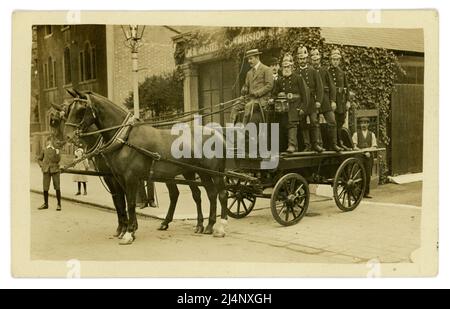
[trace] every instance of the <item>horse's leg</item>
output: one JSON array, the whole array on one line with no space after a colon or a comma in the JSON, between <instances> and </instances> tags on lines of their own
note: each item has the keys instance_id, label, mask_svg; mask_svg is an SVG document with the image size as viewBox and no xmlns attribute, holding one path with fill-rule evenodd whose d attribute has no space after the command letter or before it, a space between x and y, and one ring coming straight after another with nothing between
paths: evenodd
<instances>
[{"instance_id":1,"label":"horse's leg","mask_svg":"<svg viewBox=\"0 0 450 309\"><path fill-rule=\"evenodd\" d=\"M179 195L179 191L176 185L177 184L170 183L166 183L166 187L168 188L170 200L169 210L168 211L166 217L163 221L158 229L159 230L167 230L169 226L169 223L172 222L174 213Z\"/></svg>"},{"instance_id":2,"label":"horse's leg","mask_svg":"<svg viewBox=\"0 0 450 309\"><path fill-rule=\"evenodd\" d=\"M109 177L105 177L104 179L107 186L112 195L113 203L116 210L117 215L118 219L118 226L114 235L114 237L122 238L123 234L126 232L127 222L128 221L126 209L126 205L123 192L118 183L113 179Z\"/></svg>"},{"instance_id":3,"label":"horse's leg","mask_svg":"<svg viewBox=\"0 0 450 309\"><path fill-rule=\"evenodd\" d=\"M205 234L212 234L213 232L213 228L216 221L217 196L217 189L214 184L211 177L204 177L205 186L210 204L210 211L208 224L204 231Z\"/></svg>"},{"instance_id":4,"label":"horse's leg","mask_svg":"<svg viewBox=\"0 0 450 309\"><path fill-rule=\"evenodd\" d=\"M192 193L192 196L195 202L197 210L197 225L195 229L195 233L203 233L204 230L203 221L204 220L202 211L201 202L201 192L197 185L191 184L193 185L189 185L190 189ZM185 179L194 181L195 179L195 173L186 173L182 175L186 178Z\"/></svg>"},{"instance_id":5,"label":"horse's leg","mask_svg":"<svg viewBox=\"0 0 450 309\"><path fill-rule=\"evenodd\" d=\"M138 181L135 175L131 175L125 179L125 195L127 204L128 216L128 221L127 230L123 237L118 244L125 245L131 244L134 240L134 234L137 229L136 206L136 197Z\"/></svg>"},{"instance_id":6,"label":"horse's leg","mask_svg":"<svg viewBox=\"0 0 450 309\"><path fill-rule=\"evenodd\" d=\"M227 217L228 216L227 212L228 194L226 190L225 189L225 185L223 177L214 177L214 182L216 187L218 191L219 199L221 206L221 217L220 224L215 226L214 232L214 236L217 237L223 237L226 235Z\"/></svg>"}]
</instances>

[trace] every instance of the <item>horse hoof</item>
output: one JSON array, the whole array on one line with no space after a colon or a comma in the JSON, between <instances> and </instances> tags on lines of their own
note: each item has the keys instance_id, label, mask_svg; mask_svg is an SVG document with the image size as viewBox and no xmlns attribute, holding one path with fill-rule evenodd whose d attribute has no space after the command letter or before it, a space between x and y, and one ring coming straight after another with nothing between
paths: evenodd
<instances>
[{"instance_id":1,"label":"horse hoof","mask_svg":"<svg viewBox=\"0 0 450 309\"><path fill-rule=\"evenodd\" d=\"M117 237L118 239L122 239L124 236L126 232L127 231L124 231L120 232L120 233Z\"/></svg>"},{"instance_id":2,"label":"horse hoof","mask_svg":"<svg viewBox=\"0 0 450 309\"><path fill-rule=\"evenodd\" d=\"M226 234L225 231L214 231L213 236L214 237L225 237Z\"/></svg>"},{"instance_id":3,"label":"horse hoof","mask_svg":"<svg viewBox=\"0 0 450 309\"><path fill-rule=\"evenodd\" d=\"M204 229L204 227L202 226L197 226L195 229L195 233L201 233L199 234L203 233Z\"/></svg>"},{"instance_id":4,"label":"horse hoof","mask_svg":"<svg viewBox=\"0 0 450 309\"><path fill-rule=\"evenodd\" d=\"M120 239L119 244L122 245L127 245L132 244L135 238L131 233L128 232Z\"/></svg>"},{"instance_id":5,"label":"horse hoof","mask_svg":"<svg viewBox=\"0 0 450 309\"><path fill-rule=\"evenodd\" d=\"M213 228L211 226L207 226L203 233L206 234L212 234L213 232Z\"/></svg>"},{"instance_id":6,"label":"horse hoof","mask_svg":"<svg viewBox=\"0 0 450 309\"><path fill-rule=\"evenodd\" d=\"M161 224L158 229L159 230L164 231L162 230L167 230L169 226L168 224Z\"/></svg>"}]
</instances>

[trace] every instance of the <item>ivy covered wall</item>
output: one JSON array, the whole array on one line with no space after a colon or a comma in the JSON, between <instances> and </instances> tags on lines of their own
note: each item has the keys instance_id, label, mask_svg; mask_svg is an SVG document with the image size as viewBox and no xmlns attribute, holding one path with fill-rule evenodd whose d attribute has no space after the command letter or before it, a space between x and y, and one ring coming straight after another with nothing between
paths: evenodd
<instances>
[{"instance_id":1,"label":"ivy covered wall","mask_svg":"<svg viewBox=\"0 0 450 309\"><path fill-rule=\"evenodd\" d=\"M274 50L279 50L280 59L287 52L296 55L297 48L301 45L307 46L308 50L314 47L319 49L322 53L323 65L328 66L331 49L339 48L343 57L341 63L342 68L347 71L350 91L354 92L355 96L354 103L358 109L379 109L379 129L380 139L385 145L390 144L386 126L389 115L391 100L391 95L394 88L394 82L402 71L396 56L392 51L380 48L334 45L328 44L321 35L320 28L314 27L286 28L240 27L230 27L226 28L219 28L193 32L186 34L183 39L177 42L174 56L176 64L179 65L185 62L187 50L193 48L210 44L215 42L220 45L214 56L219 59L234 59L238 62L242 60L243 55L246 50L256 48L263 51ZM233 39L239 36L244 36L256 32L268 32L256 40L251 40L238 44L233 44Z\"/></svg>"}]
</instances>

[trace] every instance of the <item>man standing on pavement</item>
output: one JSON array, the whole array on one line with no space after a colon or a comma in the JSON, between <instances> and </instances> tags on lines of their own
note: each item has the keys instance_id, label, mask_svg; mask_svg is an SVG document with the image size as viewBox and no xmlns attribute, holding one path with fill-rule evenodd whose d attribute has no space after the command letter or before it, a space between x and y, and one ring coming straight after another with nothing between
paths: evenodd
<instances>
[{"instance_id":1,"label":"man standing on pavement","mask_svg":"<svg viewBox=\"0 0 450 309\"><path fill-rule=\"evenodd\" d=\"M245 52L245 57L252 68L247 73L244 86L241 91L241 94L249 97L249 101L245 105L243 124L247 124L250 120L256 108L264 108L269 100L273 86L273 73L270 68L260 62L259 55L262 54L258 49L252 49ZM260 113L264 113L261 109Z\"/></svg>"},{"instance_id":2,"label":"man standing on pavement","mask_svg":"<svg viewBox=\"0 0 450 309\"><path fill-rule=\"evenodd\" d=\"M281 94L285 95L289 104L288 117L288 147L286 152L291 153L298 151L297 129L300 116L304 116L308 101L306 84L302 77L293 73L293 57L287 53L283 58L282 67L282 76L276 80L273 91L273 96L277 97Z\"/></svg>"},{"instance_id":3,"label":"man standing on pavement","mask_svg":"<svg viewBox=\"0 0 450 309\"><path fill-rule=\"evenodd\" d=\"M335 116L337 127L337 145L345 150L351 150L343 144L341 131L346 119L347 113L350 107L350 103L348 99L348 83L346 74L340 67L340 62L342 57L339 49L334 49L331 53L331 66L329 70L333 81L336 88L336 105Z\"/></svg>"},{"instance_id":4,"label":"man standing on pavement","mask_svg":"<svg viewBox=\"0 0 450 309\"><path fill-rule=\"evenodd\" d=\"M354 133L352 139L354 146L354 150L365 149L373 149L378 147L376 137L372 131L368 130L369 126L369 118L363 117L359 119L360 129ZM364 198L371 198L370 194L370 182L372 171L373 163L374 159L370 152L366 152L365 155L369 160L364 160L364 166L366 173L366 182Z\"/></svg>"},{"instance_id":5,"label":"man standing on pavement","mask_svg":"<svg viewBox=\"0 0 450 309\"><path fill-rule=\"evenodd\" d=\"M330 73L326 69L321 66L321 57L320 53L318 49L311 50L311 62L313 67L318 73L321 79L323 86L323 96L320 107L319 113L323 115L327 124L327 133L330 143L330 150L338 152L342 151L343 149L337 145L337 138L336 123L334 111L336 110L336 89L331 77Z\"/></svg>"},{"instance_id":6,"label":"man standing on pavement","mask_svg":"<svg viewBox=\"0 0 450 309\"><path fill-rule=\"evenodd\" d=\"M321 106L323 95L323 86L319 75L315 69L309 67L307 63L308 55L307 47L301 46L298 48L299 74L305 81L310 93L309 103L306 112L305 110L306 115L300 120L300 125L305 146L304 152L313 150L320 153L324 150L319 144L320 142L320 129L318 119L318 110ZM310 125L307 124L307 116L309 119Z\"/></svg>"},{"instance_id":7,"label":"man standing on pavement","mask_svg":"<svg viewBox=\"0 0 450 309\"><path fill-rule=\"evenodd\" d=\"M57 206L56 210L59 211L61 210L61 202L60 179L60 170L59 163L61 158L59 149L56 149L53 144L52 138L53 137L49 136L46 141L46 146L37 159L43 173L43 184L44 204L39 207L38 210L48 209L48 203L49 189L51 180L53 180L53 186L56 192L57 202Z\"/></svg>"}]
</instances>

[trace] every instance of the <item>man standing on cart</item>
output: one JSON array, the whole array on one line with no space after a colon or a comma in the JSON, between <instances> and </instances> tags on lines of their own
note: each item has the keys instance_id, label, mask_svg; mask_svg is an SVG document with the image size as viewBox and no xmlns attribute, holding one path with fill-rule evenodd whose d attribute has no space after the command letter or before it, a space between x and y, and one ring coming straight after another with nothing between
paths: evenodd
<instances>
[{"instance_id":1,"label":"man standing on cart","mask_svg":"<svg viewBox=\"0 0 450 309\"><path fill-rule=\"evenodd\" d=\"M309 89L310 96L308 105L305 112L305 115L301 117L300 123L303 139L305 146L304 152L313 150L320 153L324 150L320 145L320 129L318 119L318 109L320 108L323 96L323 86L319 75L316 70L308 66L307 62L308 56L308 51L306 47L302 46L298 47L299 74L305 81ZM310 124L308 127L307 120L309 118Z\"/></svg>"},{"instance_id":2,"label":"man standing on cart","mask_svg":"<svg viewBox=\"0 0 450 309\"><path fill-rule=\"evenodd\" d=\"M341 54L339 49L334 49L331 53L331 66L329 70L333 81L336 88L336 106L335 115L337 127L337 138L338 146L346 150L351 150L347 147L343 144L342 137L342 129L346 119L347 113L350 107L350 102L348 99L348 83L346 73L340 68Z\"/></svg>"},{"instance_id":3,"label":"man standing on cart","mask_svg":"<svg viewBox=\"0 0 450 309\"><path fill-rule=\"evenodd\" d=\"M300 120L300 116L304 116L308 104L307 87L303 78L293 72L293 58L290 54L286 54L283 59L282 66L282 76L276 80L272 94L275 98L282 94L286 96L289 105L288 114L288 147L286 152L291 153L298 151L297 127Z\"/></svg>"},{"instance_id":4,"label":"man standing on cart","mask_svg":"<svg viewBox=\"0 0 450 309\"><path fill-rule=\"evenodd\" d=\"M319 111L319 113L323 115L327 124L327 132L328 138L330 142L330 150L338 152L342 151L343 149L337 145L337 136L336 123L334 111L336 110L336 89L334 83L328 70L321 66L321 57L320 53L318 49L311 50L311 62L313 67L318 73L320 75L323 86L323 95Z\"/></svg>"},{"instance_id":5,"label":"man standing on cart","mask_svg":"<svg viewBox=\"0 0 450 309\"><path fill-rule=\"evenodd\" d=\"M259 56L262 53L257 49L247 50L245 56L251 67L246 76L245 83L241 91L241 94L249 97L249 101L245 104L243 124L247 124L250 120L256 108L261 108L260 112L263 113L263 109L266 105L270 97L273 86L273 74L271 69L260 61Z\"/></svg>"}]
</instances>

